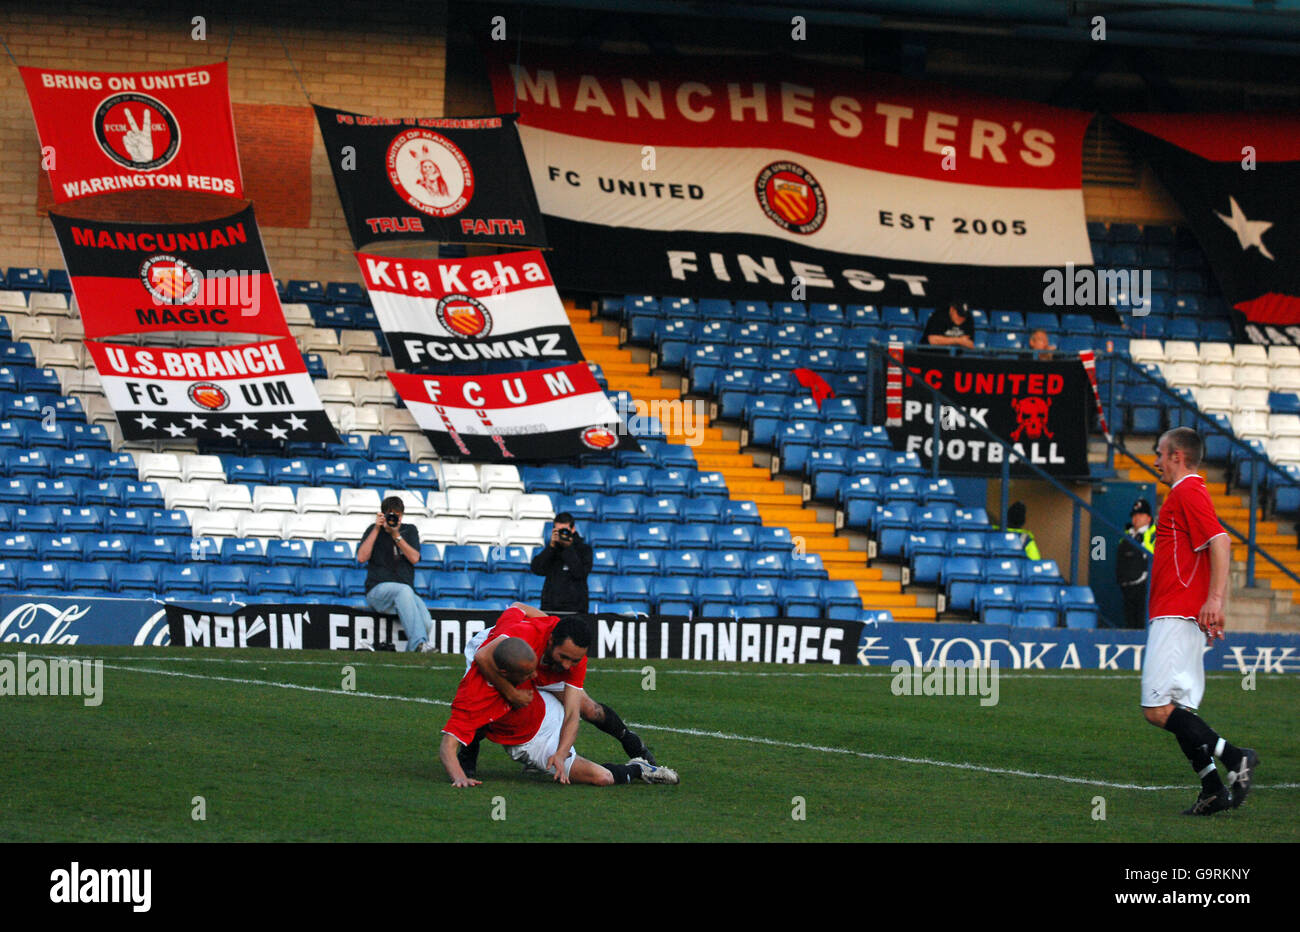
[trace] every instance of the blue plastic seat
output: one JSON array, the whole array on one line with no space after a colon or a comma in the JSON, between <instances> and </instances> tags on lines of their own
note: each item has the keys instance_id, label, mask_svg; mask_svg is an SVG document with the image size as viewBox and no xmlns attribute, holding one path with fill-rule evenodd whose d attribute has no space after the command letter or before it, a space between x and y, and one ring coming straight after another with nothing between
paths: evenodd
<instances>
[{"instance_id":1,"label":"blue plastic seat","mask_svg":"<svg viewBox=\"0 0 1300 932\"><path fill-rule=\"evenodd\" d=\"M286 567L264 567L253 570L248 576L249 590L255 596L290 596L298 594L294 569Z\"/></svg>"},{"instance_id":2,"label":"blue plastic seat","mask_svg":"<svg viewBox=\"0 0 1300 932\"><path fill-rule=\"evenodd\" d=\"M523 578L521 574L506 572L501 573L484 573L476 578L475 589L475 599L482 601L497 601L506 602L518 600Z\"/></svg>"},{"instance_id":3,"label":"blue plastic seat","mask_svg":"<svg viewBox=\"0 0 1300 932\"><path fill-rule=\"evenodd\" d=\"M684 578L658 578L650 582L649 595L657 613L665 615L688 615L694 612L695 597L689 580Z\"/></svg>"},{"instance_id":4,"label":"blue plastic seat","mask_svg":"<svg viewBox=\"0 0 1300 932\"><path fill-rule=\"evenodd\" d=\"M1057 621L1055 612L1034 610L1036 611L1018 611L1015 616L1014 624L1016 627L1042 629L1057 627Z\"/></svg>"},{"instance_id":5,"label":"blue plastic seat","mask_svg":"<svg viewBox=\"0 0 1300 932\"><path fill-rule=\"evenodd\" d=\"M777 586L777 594L783 615L790 617L820 617L823 610L823 602L817 580L797 579L795 580L782 580Z\"/></svg>"},{"instance_id":6,"label":"blue plastic seat","mask_svg":"<svg viewBox=\"0 0 1300 932\"><path fill-rule=\"evenodd\" d=\"M228 593L241 593L249 591L248 571L241 565L212 564L207 568L206 579L209 593L216 595Z\"/></svg>"},{"instance_id":7,"label":"blue plastic seat","mask_svg":"<svg viewBox=\"0 0 1300 932\"><path fill-rule=\"evenodd\" d=\"M12 519L15 530L22 530L37 533L55 533L59 527L57 515L53 508L46 506L18 505L12 510Z\"/></svg>"},{"instance_id":8,"label":"blue plastic seat","mask_svg":"<svg viewBox=\"0 0 1300 932\"><path fill-rule=\"evenodd\" d=\"M973 610L977 613L984 611L989 606L1007 607L1014 608L1016 604L1016 593L1017 587L1013 584L991 582L982 584L977 587Z\"/></svg>"},{"instance_id":9,"label":"blue plastic seat","mask_svg":"<svg viewBox=\"0 0 1300 932\"><path fill-rule=\"evenodd\" d=\"M188 564L186 565L167 565L162 567L159 574L159 592L169 598L182 598L205 595L207 591L206 568L203 564Z\"/></svg>"},{"instance_id":10,"label":"blue plastic seat","mask_svg":"<svg viewBox=\"0 0 1300 932\"><path fill-rule=\"evenodd\" d=\"M708 617L727 617L738 602L735 591L735 581L730 578L713 578L707 577L696 582L694 590L698 614Z\"/></svg>"},{"instance_id":11,"label":"blue plastic seat","mask_svg":"<svg viewBox=\"0 0 1300 932\"><path fill-rule=\"evenodd\" d=\"M70 563L66 566L64 576L68 590L82 592L89 590L100 592L113 590L112 576L109 567L100 563Z\"/></svg>"},{"instance_id":12,"label":"blue plastic seat","mask_svg":"<svg viewBox=\"0 0 1300 932\"><path fill-rule=\"evenodd\" d=\"M183 510L155 510L149 514L148 523L148 533L190 537L191 533L188 517Z\"/></svg>"},{"instance_id":13,"label":"blue plastic seat","mask_svg":"<svg viewBox=\"0 0 1300 932\"><path fill-rule=\"evenodd\" d=\"M136 535L132 542L131 558L135 561L141 563L174 563L177 559L177 551L175 539L168 535Z\"/></svg>"},{"instance_id":14,"label":"blue plastic seat","mask_svg":"<svg viewBox=\"0 0 1300 932\"><path fill-rule=\"evenodd\" d=\"M297 566L306 567L312 565L311 553L305 541L301 540L268 540L266 548L266 559L272 566Z\"/></svg>"},{"instance_id":15,"label":"blue plastic seat","mask_svg":"<svg viewBox=\"0 0 1300 932\"><path fill-rule=\"evenodd\" d=\"M675 536L675 527L672 523L657 522L646 524L640 523L634 524L629 528L628 539L628 547L632 549L641 549L662 550L672 547Z\"/></svg>"},{"instance_id":16,"label":"blue plastic seat","mask_svg":"<svg viewBox=\"0 0 1300 932\"><path fill-rule=\"evenodd\" d=\"M625 576L655 576L659 574L660 568L660 551L648 548L628 549L621 553L619 562L618 573Z\"/></svg>"},{"instance_id":17,"label":"blue plastic seat","mask_svg":"<svg viewBox=\"0 0 1300 932\"><path fill-rule=\"evenodd\" d=\"M109 507L105 515L104 530L105 534L142 534L148 532L150 513L142 509L128 508L117 508Z\"/></svg>"},{"instance_id":18,"label":"blue plastic seat","mask_svg":"<svg viewBox=\"0 0 1300 932\"><path fill-rule=\"evenodd\" d=\"M854 583L848 580L828 580L819 582L819 590L823 605L828 612L835 607L861 609L861 598Z\"/></svg>"},{"instance_id":19,"label":"blue plastic seat","mask_svg":"<svg viewBox=\"0 0 1300 932\"><path fill-rule=\"evenodd\" d=\"M717 550L705 553L703 563L705 577L712 578L731 577L738 578L746 575L746 552L737 550Z\"/></svg>"},{"instance_id":20,"label":"blue plastic seat","mask_svg":"<svg viewBox=\"0 0 1300 932\"><path fill-rule=\"evenodd\" d=\"M159 568L152 564L121 564L113 566L113 589L119 593L139 596L151 596L159 592Z\"/></svg>"},{"instance_id":21,"label":"blue plastic seat","mask_svg":"<svg viewBox=\"0 0 1300 932\"><path fill-rule=\"evenodd\" d=\"M131 560L132 539L133 535L109 534L83 536L83 556L85 560L99 562L127 562Z\"/></svg>"},{"instance_id":22,"label":"blue plastic seat","mask_svg":"<svg viewBox=\"0 0 1300 932\"><path fill-rule=\"evenodd\" d=\"M1017 607L1023 610L1038 610L1051 611L1054 616L1059 607L1059 586L1047 584L1026 584L1020 586L1017 591Z\"/></svg>"},{"instance_id":23,"label":"blue plastic seat","mask_svg":"<svg viewBox=\"0 0 1300 932\"><path fill-rule=\"evenodd\" d=\"M74 534L59 534L39 539L37 558L43 560L67 561L72 560L78 561L84 559L84 547L82 535Z\"/></svg>"}]
</instances>

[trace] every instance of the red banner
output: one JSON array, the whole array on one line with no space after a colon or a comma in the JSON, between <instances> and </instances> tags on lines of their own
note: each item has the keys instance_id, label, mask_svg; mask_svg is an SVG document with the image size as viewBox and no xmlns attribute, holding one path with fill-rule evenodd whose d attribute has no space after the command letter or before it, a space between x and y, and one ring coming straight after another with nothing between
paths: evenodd
<instances>
[{"instance_id":1,"label":"red banner","mask_svg":"<svg viewBox=\"0 0 1300 932\"><path fill-rule=\"evenodd\" d=\"M60 203L103 193L140 190L214 193L242 199L243 189L228 88L225 62L176 71L128 72L81 72L27 67L20 69L31 103L42 147L42 167L48 172L55 200Z\"/></svg>"}]
</instances>

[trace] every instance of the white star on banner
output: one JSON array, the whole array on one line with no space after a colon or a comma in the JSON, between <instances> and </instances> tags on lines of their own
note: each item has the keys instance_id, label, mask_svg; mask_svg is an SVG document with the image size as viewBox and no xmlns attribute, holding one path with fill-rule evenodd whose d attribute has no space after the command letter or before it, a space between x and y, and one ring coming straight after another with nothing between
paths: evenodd
<instances>
[{"instance_id":1,"label":"white star on banner","mask_svg":"<svg viewBox=\"0 0 1300 932\"><path fill-rule=\"evenodd\" d=\"M156 426L156 420L146 414L142 413L135 419L142 429L148 429Z\"/></svg>"},{"instance_id":2,"label":"white star on banner","mask_svg":"<svg viewBox=\"0 0 1300 932\"><path fill-rule=\"evenodd\" d=\"M1252 247L1258 248L1261 254L1270 261L1275 259L1262 242L1262 235L1274 224L1270 222L1249 220L1239 206L1234 197L1230 197L1231 218L1215 211L1215 213L1235 234L1243 251Z\"/></svg>"},{"instance_id":3,"label":"white star on banner","mask_svg":"<svg viewBox=\"0 0 1300 932\"><path fill-rule=\"evenodd\" d=\"M216 427L214 431L224 438L233 438L236 434L235 429L225 424L221 424Z\"/></svg>"},{"instance_id":4,"label":"white star on banner","mask_svg":"<svg viewBox=\"0 0 1300 932\"><path fill-rule=\"evenodd\" d=\"M176 424L171 424L164 429L173 437L177 437L177 438L185 436L186 432L184 428Z\"/></svg>"},{"instance_id":5,"label":"white star on banner","mask_svg":"<svg viewBox=\"0 0 1300 932\"><path fill-rule=\"evenodd\" d=\"M307 424L306 420L291 413L287 417L290 430L305 430Z\"/></svg>"},{"instance_id":6,"label":"white star on banner","mask_svg":"<svg viewBox=\"0 0 1300 932\"><path fill-rule=\"evenodd\" d=\"M195 415L191 415L185 420L189 425L196 430L205 428L206 420Z\"/></svg>"},{"instance_id":7,"label":"white star on banner","mask_svg":"<svg viewBox=\"0 0 1300 932\"><path fill-rule=\"evenodd\" d=\"M257 421L245 415L241 415L236 421L240 426L247 430L251 430L257 428Z\"/></svg>"},{"instance_id":8,"label":"white star on banner","mask_svg":"<svg viewBox=\"0 0 1300 932\"><path fill-rule=\"evenodd\" d=\"M282 440L286 438L288 433L286 429L272 424L267 430L272 438Z\"/></svg>"}]
</instances>

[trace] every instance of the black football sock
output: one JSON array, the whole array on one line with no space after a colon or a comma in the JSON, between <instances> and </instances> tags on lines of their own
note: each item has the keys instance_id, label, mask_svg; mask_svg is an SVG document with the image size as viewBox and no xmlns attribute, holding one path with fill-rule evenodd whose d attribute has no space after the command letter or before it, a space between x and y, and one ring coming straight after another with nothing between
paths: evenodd
<instances>
[{"instance_id":1,"label":"black football sock","mask_svg":"<svg viewBox=\"0 0 1300 932\"><path fill-rule=\"evenodd\" d=\"M1228 742L1224 738L1219 737L1217 743L1212 751L1213 755L1221 760L1230 771L1236 772L1244 761L1245 755L1241 749Z\"/></svg>"},{"instance_id":2,"label":"black football sock","mask_svg":"<svg viewBox=\"0 0 1300 932\"><path fill-rule=\"evenodd\" d=\"M639 765L606 763L601 766L610 771L614 778L614 785L628 784L641 779L642 770Z\"/></svg>"},{"instance_id":3,"label":"black football sock","mask_svg":"<svg viewBox=\"0 0 1300 932\"><path fill-rule=\"evenodd\" d=\"M1183 752L1188 759L1201 781L1203 795L1215 795L1223 789L1222 781L1214 764L1211 749L1217 746L1219 737L1206 723L1193 713L1181 708L1175 708L1168 718L1165 727L1174 734Z\"/></svg>"},{"instance_id":4,"label":"black football sock","mask_svg":"<svg viewBox=\"0 0 1300 932\"><path fill-rule=\"evenodd\" d=\"M593 722L598 729L621 741L628 732L626 725L616 711L601 702L599 706L603 713L603 721Z\"/></svg>"}]
</instances>

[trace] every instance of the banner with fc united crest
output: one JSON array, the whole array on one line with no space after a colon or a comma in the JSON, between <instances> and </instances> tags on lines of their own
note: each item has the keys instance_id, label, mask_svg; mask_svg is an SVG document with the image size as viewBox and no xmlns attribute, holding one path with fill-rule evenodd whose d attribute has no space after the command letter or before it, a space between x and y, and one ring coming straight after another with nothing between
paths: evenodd
<instances>
[{"instance_id":1,"label":"banner with fc united crest","mask_svg":"<svg viewBox=\"0 0 1300 932\"><path fill-rule=\"evenodd\" d=\"M235 215L203 222L180 224L123 223L83 220L50 213L88 338L165 331L201 331L285 336L289 333L251 205Z\"/></svg>"},{"instance_id":2,"label":"banner with fc united crest","mask_svg":"<svg viewBox=\"0 0 1300 932\"><path fill-rule=\"evenodd\" d=\"M33 111L42 148L42 167L48 172L54 199L60 203L88 196L121 191L202 192L240 198L244 197L225 62L174 71L128 72L89 72L27 67L20 68Z\"/></svg>"},{"instance_id":3,"label":"banner with fc united crest","mask_svg":"<svg viewBox=\"0 0 1300 932\"><path fill-rule=\"evenodd\" d=\"M490 462L568 459L581 454L643 449L621 424L618 414L584 362L556 368L488 375L463 376L425 375L388 372L395 389L440 456L462 457L482 462Z\"/></svg>"},{"instance_id":4,"label":"banner with fc united crest","mask_svg":"<svg viewBox=\"0 0 1300 932\"><path fill-rule=\"evenodd\" d=\"M318 106L314 108L353 242L358 249L369 242L417 240L517 246L546 246L546 237L513 114L466 118L386 118L361 115Z\"/></svg>"},{"instance_id":5,"label":"banner with fc united crest","mask_svg":"<svg viewBox=\"0 0 1300 932\"><path fill-rule=\"evenodd\" d=\"M497 107L518 109L519 132L554 252L549 261L559 287L606 294L642 293L778 301L800 300L933 307L955 298L986 307L1043 310L1045 268L1092 265L1082 190L1082 142L1091 114L880 74L869 74L776 58L679 58L670 69L649 56L603 55L597 59L537 48L520 57L496 55L489 70ZM1114 313L1102 304L1077 309L1113 320Z\"/></svg>"},{"instance_id":6,"label":"banner with fc united crest","mask_svg":"<svg viewBox=\"0 0 1300 932\"><path fill-rule=\"evenodd\" d=\"M446 371L449 365L484 363L499 360L537 360L556 364L584 359L544 260L539 250L453 260L396 259L357 252L363 280L398 369L439 368Z\"/></svg>"},{"instance_id":7,"label":"banner with fc united crest","mask_svg":"<svg viewBox=\"0 0 1300 932\"><path fill-rule=\"evenodd\" d=\"M116 345L86 339L107 399L116 414L125 440L194 439L219 442L236 440L268 444L278 441L339 442L338 434L325 413L297 345L292 338L223 347L186 349Z\"/></svg>"}]
</instances>

